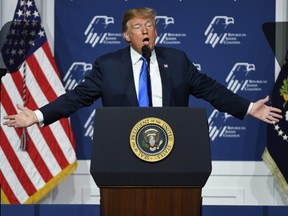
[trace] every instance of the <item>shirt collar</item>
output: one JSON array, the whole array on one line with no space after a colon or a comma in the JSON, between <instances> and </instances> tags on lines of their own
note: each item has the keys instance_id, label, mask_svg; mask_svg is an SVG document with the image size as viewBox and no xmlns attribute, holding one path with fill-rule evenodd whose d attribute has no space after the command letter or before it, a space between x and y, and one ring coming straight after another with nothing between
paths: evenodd
<instances>
[{"instance_id":1,"label":"shirt collar","mask_svg":"<svg viewBox=\"0 0 288 216\"><path fill-rule=\"evenodd\" d=\"M132 46L130 46L130 53L133 66L134 65L138 62L141 56L137 51L132 48ZM156 63L156 56L155 49L154 49L151 54L150 61L150 62L152 65L155 61Z\"/></svg>"}]
</instances>

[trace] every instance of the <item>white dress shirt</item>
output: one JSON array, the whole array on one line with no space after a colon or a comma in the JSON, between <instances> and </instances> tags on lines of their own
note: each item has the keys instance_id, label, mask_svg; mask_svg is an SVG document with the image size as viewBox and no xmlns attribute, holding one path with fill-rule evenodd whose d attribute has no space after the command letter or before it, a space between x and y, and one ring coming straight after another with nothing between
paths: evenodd
<instances>
[{"instance_id":1,"label":"white dress shirt","mask_svg":"<svg viewBox=\"0 0 288 216\"><path fill-rule=\"evenodd\" d=\"M152 101L153 107L162 107L162 85L161 78L155 51L153 50L151 54L150 61L150 71L151 87ZM142 60L140 59L141 55L135 51L132 47L130 47L130 51L132 63L134 80L137 97L138 98L139 79L141 67L142 65Z\"/></svg>"}]
</instances>

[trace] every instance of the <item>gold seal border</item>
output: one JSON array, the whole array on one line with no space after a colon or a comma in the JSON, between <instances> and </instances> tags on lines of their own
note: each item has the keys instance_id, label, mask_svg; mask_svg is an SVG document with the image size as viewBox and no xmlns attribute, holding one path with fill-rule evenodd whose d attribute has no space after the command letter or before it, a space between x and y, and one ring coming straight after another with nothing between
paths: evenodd
<instances>
[{"instance_id":1,"label":"gold seal border","mask_svg":"<svg viewBox=\"0 0 288 216\"><path fill-rule=\"evenodd\" d=\"M159 118L152 117L148 117L148 118L143 119L136 123L134 127L132 129L130 135L130 146L134 154L140 159L149 162L157 162L164 159L165 158L170 154L173 148L174 144L174 134L171 128L168 123L167 123L163 120ZM141 129L145 126L152 124L157 125L160 127L166 132L167 136L167 143L166 148L162 150L159 154L153 155L149 155L140 150L137 144L137 135L140 129Z\"/></svg>"}]
</instances>

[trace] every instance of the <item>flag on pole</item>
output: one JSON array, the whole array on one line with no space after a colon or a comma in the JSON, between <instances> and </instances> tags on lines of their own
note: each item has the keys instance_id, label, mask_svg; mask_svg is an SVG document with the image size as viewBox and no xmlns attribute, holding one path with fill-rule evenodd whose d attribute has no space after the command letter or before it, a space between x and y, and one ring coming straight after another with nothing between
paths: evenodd
<instances>
[{"instance_id":1,"label":"flag on pole","mask_svg":"<svg viewBox=\"0 0 288 216\"><path fill-rule=\"evenodd\" d=\"M11 128L1 125L0 132L1 145L0 146L0 169L1 199L2 203L21 204L36 203L41 199L59 183L72 173L77 168L77 160L75 150L75 143L70 124L68 119L63 119L45 127L40 127L37 125L29 126L25 132L19 128ZM9 73L2 78L1 91L1 119L5 116L17 113L16 104L23 104L30 109L34 110L52 101L65 92L60 76L46 38L43 26L42 27L40 16L35 4L34 0L18 0L13 20L6 40L1 51L3 56L4 61ZM21 139L26 140L26 148L20 148Z\"/></svg>"},{"instance_id":2,"label":"flag on pole","mask_svg":"<svg viewBox=\"0 0 288 216\"><path fill-rule=\"evenodd\" d=\"M272 104L271 105L280 109L282 109L283 119L273 125L268 125L267 132L267 145L264 152L262 157L268 167L271 171L273 175L280 192L283 198L284 202L288 203L288 146L288 89L288 54L287 52L284 63L278 76L273 88L271 100Z\"/></svg>"}]
</instances>

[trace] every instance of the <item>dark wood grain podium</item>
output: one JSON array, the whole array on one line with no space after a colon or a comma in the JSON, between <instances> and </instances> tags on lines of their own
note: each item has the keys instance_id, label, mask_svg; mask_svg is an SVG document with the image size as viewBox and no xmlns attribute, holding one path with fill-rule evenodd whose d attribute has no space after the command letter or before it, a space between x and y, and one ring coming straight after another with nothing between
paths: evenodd
<instances>
[{"instance_id":1,"label":"dark wood grain podium","mask_svg":"<svg viewBox=\"0 0 288 216\"><path fill-rule=\"evenodd\" d=\"M166 107L158 108L130 108L126 107L120 108L97 108L95 116L94 139L90 172L95 182L100 189L100 198L101 212L102 216L200 216L201 212L202 200L201 192L211 172L210 140L208 132L208 126L206 112L203 108ZM164 131L167 129L168 133L173 132L173 147L165 157L158 161L143 160L136 153L142 154L140 147L139 152L131 147L131 143L132 131L136 129L140 131L142 127L148 127L152 124L145 125L146 119L161 119L166 124L158 123L163 125ZM171 128L169 132L167 125ZM149 152L146 159L150 157ZM170 139L169 134L166 138Z\"/></svg>"}]
</instances>

